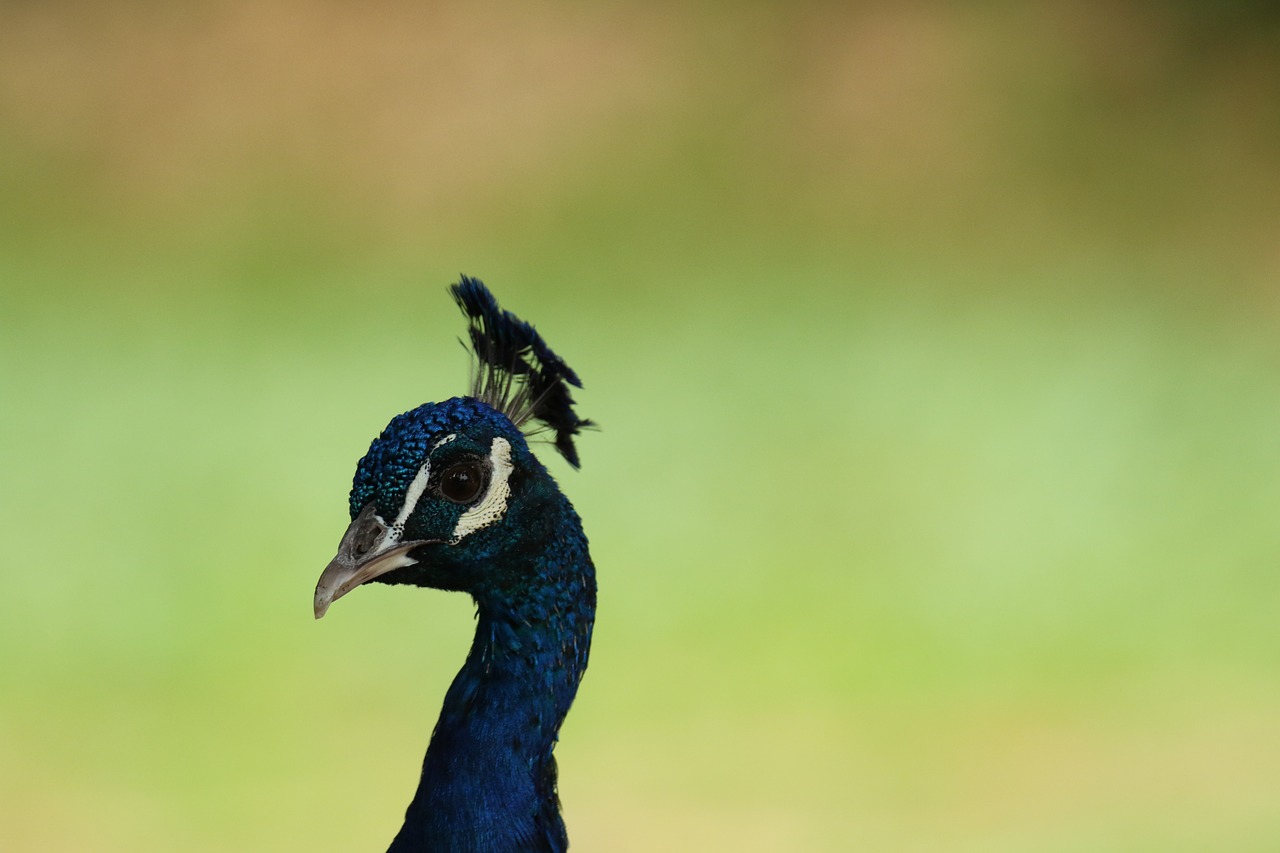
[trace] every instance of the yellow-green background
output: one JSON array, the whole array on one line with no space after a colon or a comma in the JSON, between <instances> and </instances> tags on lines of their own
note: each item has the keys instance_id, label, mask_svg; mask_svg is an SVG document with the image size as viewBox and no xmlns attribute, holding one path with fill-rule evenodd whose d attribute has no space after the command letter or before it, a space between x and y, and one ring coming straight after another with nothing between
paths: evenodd
<instances>
[{"instance_id":1,"label":"yellow-green background","mask_svg":"<svg viewBox=\"0 0 1280 853\"><path fill-rule=\"evenodd\" d=\"M368 442L394 413L465 389L460 318L443 290L461 271L485 278L507 306L533 321L585 379L580 410L603 426L581 440L582 471L550 462L588 524L602 592L592 665L559 747L565 813L577 851L1277 851L1280 838L1280 29L1267 3L1101 2L351 4L231 1L0 4L0 850L379 850L398 828L441 697L469 644L473 609L465 597L403 588L363 588L313 623L310 590L344 528L350 474Z\"/></svg>"}]
</instances>

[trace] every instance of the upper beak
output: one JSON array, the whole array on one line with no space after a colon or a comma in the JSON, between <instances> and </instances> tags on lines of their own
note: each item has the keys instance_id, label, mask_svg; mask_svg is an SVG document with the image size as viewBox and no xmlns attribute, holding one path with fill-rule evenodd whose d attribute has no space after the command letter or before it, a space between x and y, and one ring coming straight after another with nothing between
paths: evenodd
<instances>
[{"instance_id":1,"label":"upper beak","mask_svg":"<svg viewBox=\"0 0 1280 853\"><path fill-rule=\"evenodd\" d=\"M414 565L417 561L408 556L408 552L419 545L430 544L433 540L398 542L389 537L389 528L377 515L371 502L352 522L344 534L336 555L323 571L316 586L313 602L315 619L322 618L332 603L363 583L398 568Z\"/></svg>"}]
</instances>

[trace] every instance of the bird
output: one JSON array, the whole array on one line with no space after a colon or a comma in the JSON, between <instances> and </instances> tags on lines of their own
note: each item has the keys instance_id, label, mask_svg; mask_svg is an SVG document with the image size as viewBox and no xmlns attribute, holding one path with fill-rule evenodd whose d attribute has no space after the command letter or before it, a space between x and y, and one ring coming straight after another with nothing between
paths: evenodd
<instances>
[{"instance_id":1,"label":"bird","mask_svg":"<svg viewBox=\"0 0 1280 853\"><path fill-rule=\"evenodd\" d=\"M558 853L567 849L568 839L560 808L553 748L587 666L596 609L596 573L579 515L529 445L529 438L549 432L555 448L575 470L580 466L574 437L595 423L578 416L570 389L583 387L576 373L549 347L533 326L503 309L483 282L465 275L448 289L467 319L473 366L469 394L420 405L391 419L358 462L349 497L350 523L314 591L313 610L319 620L336 600L368 581L469 593L476 607L476 630L469 653L447 692L423 762L419 784L387 853Z\"/></svg>"}]
</instances>

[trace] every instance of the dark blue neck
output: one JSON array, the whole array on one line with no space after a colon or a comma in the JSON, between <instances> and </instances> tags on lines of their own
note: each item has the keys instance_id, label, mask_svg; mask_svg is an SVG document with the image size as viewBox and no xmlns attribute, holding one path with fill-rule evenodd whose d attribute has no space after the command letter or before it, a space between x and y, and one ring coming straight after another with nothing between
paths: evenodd
<instances>
[{"instance_id":1,"label":"dark blue neck","mask_svg":"<svg viewBox=\"0 0 1280 853\"><path fill-rule=\"evenodd\" d=\"M468 658L449 689L424 762L420 785L388 853L429 851L505 853L509 851L564 851L568 845L556 792L556 768L552 750L587 663L595 604L594 572L583 539L559 546L556 553L530 556L530 569L541 583L535 587L523 585L474 593L478 608L477 632Z\"/></svg>"}]
</instances>

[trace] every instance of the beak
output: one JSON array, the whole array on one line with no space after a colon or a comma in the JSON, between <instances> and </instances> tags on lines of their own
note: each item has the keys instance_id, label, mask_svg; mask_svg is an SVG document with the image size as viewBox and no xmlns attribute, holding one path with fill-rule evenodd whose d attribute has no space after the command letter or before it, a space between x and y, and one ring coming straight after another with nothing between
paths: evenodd
<instances>
[{"instance_id":1,"label":"beak","mask_svg":"<svg viewBox=\"0 0 1280 853\"><path fill-rule=\"evenodd\" d=\"M419 545L430 544L437 540L422 540L398 542L384 522L377 515L372 502L361 512L344 533L337 554L324 570L316 586L313 605L316 620L323 617L331 604L361 584L398 568L414 565L418 562L407 553Z\"/></svg>"}]
</instances>

